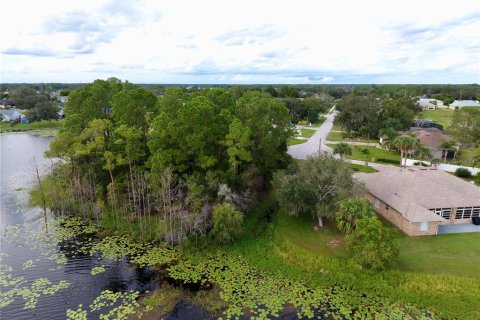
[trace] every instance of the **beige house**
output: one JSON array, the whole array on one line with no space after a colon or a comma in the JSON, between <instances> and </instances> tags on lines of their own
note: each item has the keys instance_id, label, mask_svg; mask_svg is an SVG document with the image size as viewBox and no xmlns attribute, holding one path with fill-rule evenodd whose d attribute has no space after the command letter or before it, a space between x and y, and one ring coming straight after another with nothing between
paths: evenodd
<instances>
[{"instance_id":1,"label":"beige house","mask_svg":"<svg viewBox=\"0 0 480 320\"><path fill-rule=\"evenodd\" d=\"M361 173L355 174L355 179L365 184L368 191L366 198L371 202L376 212L410 236L429 235L437 234L439 224L472 224L472 217L480 217L480 188L453 175L440 170L429 168L412 168L402 169L393 167L380 172L369 174Z\"/></svg>"}]
</instances>

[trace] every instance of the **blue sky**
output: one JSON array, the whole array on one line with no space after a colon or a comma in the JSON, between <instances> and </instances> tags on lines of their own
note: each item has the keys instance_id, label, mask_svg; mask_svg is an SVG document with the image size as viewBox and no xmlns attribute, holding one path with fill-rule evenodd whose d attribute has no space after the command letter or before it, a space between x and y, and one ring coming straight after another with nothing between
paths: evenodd
<instances>
[{"instance_id":1,"label":"blue sky","mask_svg":"<svg viewBox=\"0 0 480 320\"><path fill-rule=\"evenodd\" d=\"M364 0L358 1L337 0L333 1L250 1L124 1L17 0L3 2L0 23L0 82L89 82L99 78L115 77L137 83L397 83L480 83L480 2L476 0L434 1L427 0L379 1Z\"/></svg>"}]
</instances>

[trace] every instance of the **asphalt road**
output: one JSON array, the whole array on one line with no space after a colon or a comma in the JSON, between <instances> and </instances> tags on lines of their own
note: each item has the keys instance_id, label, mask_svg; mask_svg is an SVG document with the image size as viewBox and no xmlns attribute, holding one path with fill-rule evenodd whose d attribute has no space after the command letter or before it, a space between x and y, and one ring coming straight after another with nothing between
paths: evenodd
<instances>
[{"instance_id":1,"label":"asphalt road","mask_svg":"<svg viewBox=\"0 0 480 320\"><path fill-rule=\"evenodd\" d=\"M326 152L331 154L334 151L329 147L325 145L327 137L333 126L333 121L337 111L335 111L326 116L326 119L322 125L318 128L310 128L311 129L315 129L316 133L306 142L301 144L291 146L288 148L288 152L293 158L298 159L305 159L310 156L318 155L320 140L321 142L321 146L320 148L321 152Z\"/></svg>"}]
</instances>

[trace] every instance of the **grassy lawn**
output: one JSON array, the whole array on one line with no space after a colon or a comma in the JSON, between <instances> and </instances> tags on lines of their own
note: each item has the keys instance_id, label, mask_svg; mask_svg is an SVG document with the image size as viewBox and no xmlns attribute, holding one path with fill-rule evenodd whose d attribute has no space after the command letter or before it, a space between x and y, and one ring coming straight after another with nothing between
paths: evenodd
<instances>
[{"instance_id":1,"label":"grassy lawn","mask_svg":"<svg viewBox=\"0 0 480 320\"><path fill-rule=\"evenodd\" d=\"M292 138L290 138L287 140L287 144L288 146L295 145L305 143L307 140L308 142L308 140Z\"/></svg>"},{"instance_id":2,"label":"grassy lawn","mask_svg":"<svg viewBox=\"0 0 480 320\"><path fill-rule=\"evenodd\" d=\"M326 118L324 116L320 116L318 121L312 124L311 126L314 127L318 128L319 127L325 122Z\"/></svg>"},{"instance_id":3,"label":"grassy lawn","mask_svg":"<svg viewBox=\"0 0 480 320\"><path fill-rule=\"evenodd\" d=\"M357 164L353 164L351 163L350 165L351 169L355 172L372 173L376 172L378 171L369 166L361 165Z\"/></svg>"},{"instance_id":4,"label":"grassy lawn","mask_svg":"<svg viewBox=\"0 0 480 320\"><path fill-rule=\"evenodd\" d=\"M431 120L435 122L444 126L444 129L448 127L451 123L454 111L450 109L446 108L438 108L440 109L430 110L425 110L420 112L419 117L419 118Z\"/></svg>"},{"instance_id":5,"label":"grassy lawn","mask_svg":"<svg viewBox=\"0 0 480 320\"><path fill-rule=\"evenodd\" d=\"M31 122L33 123L24 124L18 123L12 126L8 123L2 122L0 124L0 131L15 130L25 130L46 129L59 129L61 128L63 124L63 120L51 120L53 121L41 120L43 121Z\"/></svg>"},{"instance_id":6,"label":"grassy lawn","mask_svg":"<svg viewBox=\"0 0 480 320\"><path fill-rule=\"evenodd\" d=\"M479 157L480 157L480 149L478 146L477 148L471 147L462 147L461 145L460 150L460 155L456 157L458 158L456 159L452 159L448 160L447 158L447 163L458 165L473 166L474 158Z\"/></svg>"},{"instance_id":7,"label":"grassy lawn","mask_svg":"<svg viewBox=\"0 0 480 320\"><path fill-rule=\"evenodd\" d=\"M311 129L300 129L301 136L305 138L310 138L316 131L317 130Z\"/></svg>"},{"instance_id":8,"label":"grassy lawn","mask_svg":"<svg viewBox=\"0 0 480 320\"><path fill-rule=\"evenodd\" d=\"M343 133L341 132L335 132L331 131L328 136L327 139L329 141L342 141L343 139Z\"/></svg>"},{"instance_id":9,"label":"grassy lawn","mask_svg":"<svg viewBox=\"0 0 480 320\"><path fill-rule=\"evenodd\" d=\"M379 141L378 140L370 139L370 140L359 138L355 138L345 139L342 132L331 131L328 136L327 139L329 141L335 141L354 142L362 142L379 143Z\"/></svg>"},{"instance_id":10,"label":"grassy lawn","mask_svg":"<svg viewBox=\"0 0 480 320\"><path fill-rule=\"evenodd\" d=\"M399 165L400 159L400 153L397 151L393 151L389 152L386 150L374 147L375 146L371 146L367 147L368 146L352 145L352 151L353 149L352 155L345 155L345 159L351 159L364 161L367 160L371 162L373 157L375 158L375 162L392 164ZM361 151L368 149L369 152L366 157L365 154ZM326 144L333 149L336 146L333 144Z\"/></svg>"},{"instance_id":11,"label":"grassy lawn","mask_svg":"<svg viewBox=\"0 0 480 320\"><path fill-rule=\"evenodd\" d=\"M332 285L345 286L362 292L379 295L390 301L416 305L434 312L438 318L477 319L480 315L478 300L480 293L480 277L478 277L478 265L480 265L480 246L475 245L480 242L480 233L457 234L422 237L409 237L385 221L385 224L393 233L393 237L400 245L400 255L396 265L388 270L373 272L354 268L349 262L350 252L346 249L343 236L331 221L324 221L325 225L319 232L313 228L316 223L311 217L293 217L280 210L273 219L273 225L268 220L254 212L247 219L244 230L248 230L244 237L228 249L229 254L245 256L250 264L261 270L286 275L290 278L303 281L313 287L327 287Z\"/></svg>"}]
</instances>

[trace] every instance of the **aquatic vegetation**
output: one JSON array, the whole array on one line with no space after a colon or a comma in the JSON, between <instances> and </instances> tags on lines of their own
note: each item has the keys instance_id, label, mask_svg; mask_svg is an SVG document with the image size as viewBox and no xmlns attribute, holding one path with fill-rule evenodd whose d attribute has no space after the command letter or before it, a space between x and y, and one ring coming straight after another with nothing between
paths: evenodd
<instances>
[{"instance_id":1,"label":"aquatic vegetation","mask_svg":"<svg viewBox=\"0 0 480 320\"><path fill-rule=\"evenodd\" d=\"M178 250L173 248L169 248L164 246L158 245L156 246L148 245L145 251L130 258L130 262L138 265L141 267L161 265L169 264L178 259Z\"/></svg>"},{"instance_id":2,"label":"aquatic vegetation","mask_svg":"<svg viewBox=\"0 0 480 320\"><path fill-rule=\"evenodd\" d=\"M106 306L111 307L117 304L117 306L109 310L109 312L105 314L100 314L100 319L104 320L111 319L127 319L127 315L134 315L136 312L135 308L140 306L137 301L139 295L139 291L119 292L115 293L109 290L105 290L94 300L90 306L90 310L93 311L99 310Z\"/></svg>"},{"instance_id":3,"label":"aquatic vegetation","mask_svg":"<svg viewBox=\"0 0 480 320\"><path fill-rule=\"evenodd\" d=\"M22 267L24 270L30 268L34 267L34 261L30 259L26 261L22 264Z\"/></svg>"},{"instance_id":4,"label":"aquatic vegetation","mask_svg":"<svg viewBox=\"0 0 480 320\"><path fill-rule=\"evenodd\" d=\"M105 266L101 265L102 266L97 266L93 267L91 271L91 275L95 276L96 275L97 275L106 271Z\"/></svg>"},{"instance_id":5,"label":"aquatic vegetation","mask_svg":"<svg viewBox=\"0 0 480 320\"><path fill-rule=\"evenodd\" d=\"M67 319L72 320L87 320L87 311L82 309L82 304L80 304L76 310L74 310L68 309L66 313L67 317Z\"/></svg>"},{"instance_id":6,"label":"aquatic vegetation","mask_svg":"<svg viewBox=\"0 0 480 320\"><path fill-rule=\"evenodd\" d=\"M25 301L24 309L33 309L35 308L39 298L43 295L53 295L57 292L62 289L68 288L71 284L66 281L62 280L55 284L46 278L39 278L34 280L31 286L19 287L15 288L15 294L23 298Z\"/></svg>"}]
</instances>

